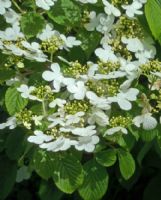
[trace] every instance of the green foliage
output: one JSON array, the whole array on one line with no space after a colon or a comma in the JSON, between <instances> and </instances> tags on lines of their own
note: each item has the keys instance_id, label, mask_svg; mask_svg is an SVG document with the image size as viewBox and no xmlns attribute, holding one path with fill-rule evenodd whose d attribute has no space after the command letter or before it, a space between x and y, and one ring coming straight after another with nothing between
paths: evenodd
<instances>
[{"instance_id":1,"label":"green foliage","mask_svg":"<svg viewBox=\"0 0 161 200\"><path fill-rule=\"evenodd\" d=\"M87 162L84 166L85 175L83 184L82 185L78 190L81 197L86 200L97 200L102 198L106 191L108 186L108 175L106 171L106 168L98 164L95 160L90 160L92 161Z\"/></svg>"},{"instance_id":2,"label":"green foliage","mask_svg":"<svg viewBox=\"0 0 161 200\"><path fill-rule=\"evenodd\" d=\"M145 6L145 13L150 29L152 33L156 40L157 39L161 44L161 21L157 19L160 19L161 17L161 1L159 0L148 0Z\"/></svg>"},{"instance_id":3,"label":"green foliage","mask_svg":"<svg viewBox=\"0 0 161 200\"><path fill-rule=\"evenodd\" d=\"M82 166L81 165L79 161L74 156L65 154L65 155L56 156L56 158L54 162L54 169L53 178L56 185L59 189L66 193L72 194L70 193L72 193L82 184L84 175Z\"/></svg>"},{"instance_id":4,"label":"green foliage","mask_svg":"<svg viewBox=\"0 0 161 200\"><path fill-rule=\"evenodd\" d=\"M119 148L118 153L119 166L121 174L125 180L127 180L134 174L135 170L135 162L131 154L128 152L122 149L120 149Z\"/></svg>"},{"instance_id":5,"label":"green foliage","mask_svg":"<svg viewBox=\"0 0 161 200\"><path fill-rule=\"evenodd\" d=\"M30 38L37 35L44 27L45 25L45 21L43 17L39 14L37 13L29 12L25 14L24 14L21 19L20 24L21 22L21 28L23 32L27 38Z\"/></svg>"},{"instance_id":6,"label":"green foliage","mask_svg":"<svg viewBox=\"0 0 161 200\"><path fill-rule=\"evenodd\" d=\"M109 167L115 164L115 163L117 159L117 153L115 149L108 149L110 150L101 151L96 154L96 158L97 162L103 166L108 167Z\"/></svg>"},{"instance_id":7,"label":"green foliage","mask_svg":"<svg viewBox=\"0 0 161 200\"><path fill-rule=\"evenodd\" d=\"M27 105L28 101L28 99L25 99L21 97L21 93L17 91L17 87L10 87L12 88L8 88L7 92L6 90L5 99L5 103L7 110L10 115L14 115L16 113L20 111Z\"/></svg>"},{"instance_id":8,"label":"green foliage","mask_svg":"<svg viewBox=\"0 0 161 200\"><path fill-rule=\"evenodd\" d=\"M67 25L67 27L74 26L78 26L79 22L80 24L81 16L81 11L78 5L76 5L73 1L69 0L61 0L57 1L54 7L48 12L48 16L55 22L58 24L63 25Z\"/></svg>"},{"instance_id":9,"label":"green foliage","mask_svg":"<svg viewBox=\"0 0 161 200\"><path fill-rule=\"evenodd\" d=\"M0 158L0 200L4 200L10 192L12 189L14 185L16 177L17 167L15 162L11 161L6 157L1 155Z\"/></svg>"}]
</instances>

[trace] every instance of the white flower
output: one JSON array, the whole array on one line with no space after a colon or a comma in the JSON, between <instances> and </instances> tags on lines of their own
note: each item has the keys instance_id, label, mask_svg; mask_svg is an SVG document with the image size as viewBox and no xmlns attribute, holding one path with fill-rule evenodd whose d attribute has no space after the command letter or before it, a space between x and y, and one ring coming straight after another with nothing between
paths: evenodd
<instances>
[{"instance_id":1,"label":"white flower","mask_svg":"<svg viewBox=\"0 0 161 200\"><path fill-rule=\"evenodd\" d=\"M109 35L109 33L111 30L112 29L115 17L112 15L108 15L108 16L104 14L99 14L98 16L99 22L98 27L97 25L96 30L107 35Z\"/></svg>"},{"instance_id":2,"label":"white flower","mask_svg":"<svg viewBox=\"0 0 161 200\"><path fill-rule=\"evenodd\" d=\"M52 91L56 92L59 92L62 86L70 84L74 82L74 79L70 78L65 78L62 73L61 73L59 64L57 63L53 63L51 66L52 71L47 71L43 72L42 76L44 80L49 81L49 82L53 81L54 90Z\"/></svg>"},{"instance_id":3,"label":"white flower","mask_svg":"<svg viewBox=\"0 0 161 200\"><path fill-rule=\"evenodd\" d=\"M73 84L69 84L67 87L67 90L71 93L73 94L74 98L80 100L84 99L86 92L86 88L84 82L80 81L77 82Z\"/></svg>"},{"instance_id":4,"label":"white flower","mask_svg":"<svg viewBox=\"0 0 161 200\"><path fill-rule=\"evenodd\" d=\"M77 112L76 114L72 115L67 115L65 118L66 122L65 123L66 126L68 126L72 124L75 124L80 122L82 115L83 117L85 113L83 112ZM61 128L60 129L61 131Z\"/></svg>"},{"instance_id":5,"label":"white flower","mask_svg":"<svg viewBox=\"0 0 161 200\"><path fill-rule=\"evenodd\" d=\"M125 47L130 51L135 53L136 52L145 50L144 49L144 47L141 41L137 38L129 38L123 37L122 36L121 41L128 46Z\"/></svg>"},{"instance_id":6,"label":"white flower","mask_svg":"<svg viewBox=\"0 0 161 200\"><path fill-rule=\"evenodd\" d=\"M58 98L54 99L50 104L49 102L49 107L52 108L57 107L55 106L62 107L63 107L66 102L66 100Z\"/></svg>"},{"instance_id":7,"label":"white flower","mask_svg":"<svg viewBox=\"0 0 161 200\"><path fill-rule=\"evenodd\" d=\"M118 96L113 97L109 97L108 100L112 102L117 102L119 105L121 109L126 110L130 110L132 107L132 103L131 105L130 101L136 101L136 96L138 95L139 91L139 90L135 88L132 88L128 89L128 90L124 92L125 91L119 91L121 92L116 95Z\"/></svg>"},{"instance_id":8,"label":"white flower","mask_svg":"<svg viewBox=\"0 0 161 200\"><path fill-rule=\"evenodd\" d=\"M78 128L80 127L73 129L71 129L71 132L75 135L84 137L87 136L91 136L95 134L96 134L96 130L94 129L97 128L93 125L92 125L82 128Z\"/></svg>"},{"instance_id":9,"label":"white flower","mask_svg":"<svg viewBox=\"0 0 161 200\"><path fill-rule=\"evenodd\" d=\"M122 132L123 134L127 134L128 133L127 129L119 126L118 127L114 127L107 130L104 134L104 136L108 135L112 135L118 132Z\"/></svg>"},{"instance_id":10,"label":"white flower","mask_svg":"<svg viewBox=\"0 0 161 200\"><path fill-rule=\"evenodd\" d=\"M55 36L55 30L53 30L53 28L52 24L47 24L46 26L42 31L42 32L37 35L37 39L38 38L43 41L44 40L50 39L54 34Z\"/></svg>"},{"instance_id":11,"label":"white flower","mask_svg":"<svg viewBox=\"0 0 161 200\"><path fill-rule=\"evenodd\" d=\"M157 125L157 121L154 117L150 116L153 114L149 113L147 113L137 116L133 119L133 123L138 127L140 127L142 123L143 129L148 130L154 129Z\"/></svg>"},{"instance_id":12,"label":"white flower","mask_svg":"<svg viewBox=\"0 0 161 200\"><path fill-rule=\"evenodd\" d=\"M6 11L6 9L10 8L11 6L11 1L9 0L0 0L0 15L4 15Z\"/></svg>"},{"instance_id":13,"label":"white flower","mask_svg":"<svg viewBox=\"0 0 161 200\"><path fill-rule=\"evenodd\" d=\"M5 31L0 31L0 38L3 40L15 41L21 38L24 38L24 35L21 31L20 33L20 28L19 23L15 23L11 26L13 27L6 28Z\"/></svg>"},{"instance_id":14,"label":"white flower","mask_svg":"<svg viewBox=\"0 0 161 200\"><path fill-rule=\"evenodd\" d=\"M16 128L17 124L17 120L15 116L11 117L9 117L5 123L0 124L0 129L5 129L3 128L9 127L9 129L13 129Z\"/></svg>"},{"instance_id":15,"label":"white flower","mask_svg":"<svg viewBox=\"0 0 161 200\"><path fill-rule=\"evenodd\" d=\"M13 9L9 9L4 15L5 18L7 23L13 24L17 22L18 20L19 22L20 17L21 16L17 14Z\"/></svg>"},{"instance_id":16,"label":"white flower","mask_svg":"<svg viewBox=\"0 0 161 200\"><path fill-rule=\"evenodd\" d=\"M27 85L23 84L21 86L16 89L20 92L21 92L21 96L24 98L27 98L33 100L37 100L37 97L31 94L35 89L35 87L33 86L28 87Z\"/></svg>"},{"instance_id":17,"label":"white flower","mask_svg":"<svg viewBox=\"0 0 161 200\"><path fill-rule=\"evenodd\" d=\"M80 151L85 150L87 152L93 152L95 148L95 146L99 141L99 137L95 135L90 136L78 137L78 143L74 145L76 149Z\"/></svg>"},{"instance_id":18,"label":"white flower","mask_svg":"<svg viewBox=\"0 0 161 200\"><path fill-rule=\"evenodd\" d=\"M96 0L75 0L80 2L83 3L89 3L94 4L98 1Z\"/></svg>"},{"instance_id":19,"label":"white flower","mask_svg":"<svg viewBox=\"0 0 161 200\"><path fill-rule=\"evenodd\" d=\"M144 13L140 10L138 10L142 8L142 3L141 3L137 1L133 1L132 4L128 5L122 5L122 8L126 10L126 15L129 17L133 18L135 14L138 15L140 15Z\"/></svg>"},{"instance_id":20,"label":"white flower","mask_svg":"<svg viewBox=\"0 0 161 200\"><path fill-rule=\"evenodd\" d=\"M105 126L109 124L109 118L101 109L93 108L91 114L90 112L90 117L88 119L88 123L90 124L94 124L96 123L100 126Z\"/></svg>"},{"instance_id":21,"label":"white flower","mask_svg":"<svg viewBox=\"0 0 161 200\"><path fill-rule=\"evenodd\" d=\"M97 16L95 11L91 11L89 14L89 16L90 22L85 24L84 26L86 29L86 30L90 31L94 31L97 26L99 25L100 17L102 14L100 14Z\"/></svg>"},{"instance_id":22,"label":"white flower","mask_svg":"<svg viewBox=\"0 0 161 200\"><path fill-rule=\"evenodd\" d=\"M42 131L36 130L35 129L34 134L33 136L29 136L28 139L28 141L32 143L39 144L39 145L45 143L43 142L48 142L52 140L53 138L54 137L44 134Z\"/></svg>"},{"instance_id":23,"label":"white flower","mask_svg":"<svg viewBox=\"0 0 161 200\"><path fill-rule=\"evenodd\" d=\"M39 116L35 115L32 117L32 119L34 122L36 126L42 125L42 122L43 116Z\"/></svg>"},{"instance_id":24,"label":"white flower","mask_svg":"<svg viewBox=\"0 0 161 200\"><path fill-rule=\"evenodd\" d=\"M51 6L53 6L57 0L36 0L36 5L39 7L44 9L45 10L49 10Z\"/></svg>"},{"instance_id":25,"label":"white flower","mask_svg":"<svg viewBox=\"0 0 161 200\"><path fill-rule=\"evenodd\" d=\"M106 98L102 97L98 97L94 92L90 91L89 90L86 94L86 95L89 100L91 104L98 108L105 110L109 110L110 108L110 103Z\"/></svg>"},{"instance_id":26,"label":"white flower","mask_svg":"<svg viewBox=\"0 0 161 200\"><path fill-rule=\"evenodd\" d=\"M106 46L103 47L105 48L97 48L95 51L96 56L98 56L100 60L105 61L103 62L112 61L116 62L118 60L116 56L112 50L111 46L106 45Z\"/></svg>"},{"instance_id":27,"label":"white flower","mask_svg":"<svg viewBox=\"0 0 161 200\"><path fill-rule=\"evenodd\" d=\"M40 148L47 149L47 151L54 151L52 152L64 151L70 148L71 146L76 144L78 142L74 140L70 140L69 138L66 138L62 136L58 138L54 141L48 143L44 143L40 145L39 144Z\"/></svg>"},{"instance_id":28,"label":"white flower","mask_svg":"<svg viewBox=\"0 0 161 200\"><path fill-rule=\"evenodd\" d=\"M77 39L73 36L70 36L66 37L66 36L61 34L61 36L60 34L61 38L64 42L64 48L68 50L68 48L72 48L74 46L78 46L82 43L81 42L80 40L75 40Z\"/></svg>"},{"instance_id":29,"label":"white flower","mask_svg":"<svg viewBox=\"0 0 161 200\"><path fill-rule=\"evenodd\" d=\"M102 0L103 4L105 5L104 10L107 15L111 15L112 14L117 17L119 17L121 14L120 10L115 7L106 0Z\"/></svg>"}]
</instances>

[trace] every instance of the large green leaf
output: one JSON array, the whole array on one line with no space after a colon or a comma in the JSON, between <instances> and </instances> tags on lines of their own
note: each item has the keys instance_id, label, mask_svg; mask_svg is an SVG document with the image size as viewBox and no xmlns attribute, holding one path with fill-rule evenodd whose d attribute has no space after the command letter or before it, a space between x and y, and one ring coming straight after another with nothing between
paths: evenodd
<instances>
[{"instance_id":1,"label":"large green leaf","mask_svg":"<svg viewBox=\"0 0 161 200\"><path fill-rule=\"evenodd\" d=\"M106 192L108 187L108 180L109 180L107 172L105 167L102 166L97 163L96 161L92 160L88 162L84 165L85 176L84 181L82 185L79 189L79 193L81 197L85 200L96 200L101 199Z\"/></svg>"},{"instance_id":2,"label":"large green leaf","mask_svg":"<svg viewBox=\"0 0 161 200\"><path fill-rule=\"evenodd\" d=\"M161 19L160 21L161 17L161 1L159 0L148 0L146 4L145 5L145 14L151 31L154 37L161 42Z\"/></svg>"},{"instance_id":3,"label":"large green leaf","mask_svg":"<svg viewBox=\"0 0 161 200\"><path fill-rule=\"evenodd\" d=\"M140 136L143 141L147 142L151 142L158 134L158 130L156 127L155 129L149 130L144 130L140 131Z\"/></svg>"},{"instance_id":4,"label":"large green leaf","mask_svg":"<svg viewBox=\"0 0 161 200\"><path fill-rule=\"evenodd\" d=\"M21 93L17 91L17 88L15 87L11 88L9 88L6 93L5 96L5 102L7 110L10 115L14 115L15 113L20 111L27 105L28 101L28 100L21 97Z\"/></svg>"},{"instance_id":5,"label":"large green leaf","mask_svg":"<svg viewBox=\"0 0 161 200\"><path fill-rule=\"evenodd\" d=\"M79 160L75 159L77 158L73 156L68 154L64 154L66 155L61 155L56 158L54 164L54 173L53 178L55 183L59 189L66 193L72 193L82 184L84 176L83 169L81 165Z\"/></svg>"},{"instance_id":6,"label":"large green leaf","mask_svg":"<svg viewBox=\"0 0 161 200\"><path fill-rule=\"evenodd\" d=\"M98 163L106 167L108 167L114 165L117 159L116 154L116 150L114 149L109 149L107 150L98 152L96 155L96 159Z\"/></svg>"},{"instance_id":7,"label":"large green leaf","mask_svg":"<svg viewBox=\"0 0 161 200\"><path fill-rule=\"evenodd\" d=\"M5 147L6 149L6 153L11 160L17 159L20 158L20 157L23 153L25 149L26 140L25 139L25 135L26 135L23 129L18 128L18 129L14 130L16 131L10 132L10 133L6 141Z\"/></svg>"},{"instance_id":8,"label":"large green leaf","mask_svg":"<svg viewBox=\"0 0 161 200\"><path fill-rule=\"evenodd\" d=\"M69 0L61 0L57 1L53 8L52 7L48 13L48 16L55 22L58 24L68 26L72 25L73 26L79 26L80 21L81 17L81 12L79 6L74 3L73 1Z\"/></svg>"},{"instance_id":9,"label":"large green leaf","mask_svg":"<svg viewBox=\"0 0 161 200\"><path fill-rule=\"evenodd\" d=\"M2 200L6 198L11 191L14 185L16 177L17 170L17 166L16 166L15 162L11 161L6 157L5 156L1 156L0 159L0 200Z\"/></svg>"},{"instance_id":10,"label":"large green leaf","mask_svg":"<svg viewBox=\"0 0 161 200\"><path fill-rule=\"evenodd\" d=\"M37 13L29 12L25 14L21 17L20 25L21 23L21 28L23 32L26 36L28 38L35 36L40 32L41 32L45 25L45 21L43 17L39 14Z\"/></svg>"},{"instance_id":11,"label":"large green leaf","mask_svg":"<svg viewBox=\"0 0 161 200\"><path fill-rule=\"evenodd\" d=\"M38 175L42 177L43 179L47 179L51 177L53 175L54 171L54 166L55 164L54 159L48 152L41 150L36 150L33 156L31 164L33 168L34 168Z\"/></svg>"},{"instance_id":12,"label":"large green leaf","mask_svg":"<svg viewBox=\"0 0 161 200\"><path fill-rule=\"evenodd\" d=\"M119 148L118 153L119 166L121 174L125 180L127 180L134 174L135 170L135 162L131 154L129 154L131 153L122 149L120 149Z\"/></svg>"}]
</instances>

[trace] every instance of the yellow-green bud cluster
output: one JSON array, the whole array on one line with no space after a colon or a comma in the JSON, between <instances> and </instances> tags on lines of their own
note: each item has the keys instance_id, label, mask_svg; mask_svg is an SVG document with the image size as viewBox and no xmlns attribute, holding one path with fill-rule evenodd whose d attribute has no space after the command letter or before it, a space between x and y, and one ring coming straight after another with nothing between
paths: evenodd
<instances>
[{"instance_id":1,"label":"yellow-green bud cluster","mask_svg":"<svg viewBox=\"0 0 161 200\"><path fill-rule=\"evenodd\" d=\"M111 2L114 6L118 7L116 6L127 5L129 2L129 0L111 0Z\"/></svg>"},{"instance_id":2,"label":"yellow-green bud cluster","mask_svg":"<svg viewBox=\"0 0 161 200\"><path fill-rule=\"evenodd\" d=\"M44 41L42 41L41 46L42 51L46 52L47 53L54 53L59 50L59 49L64 43L64 41L59 37L61 36L56 36L56 35L52 37L51 38Z\"/></svg>"},{"instance_id":3,"label":"yellow-green bud cluster","mask_svg":"<svg viewBox=\"0 0 161 200\"><path fill-rule=\"evenodd\" d=\"M18 113L16 113L16 117L18 121L22 123L27 129L30 129L31 127L31 123L33 114L32 111L26 109L22 111L21 111Z\"/></svg>"},{"instance_id":4,"label":"yellow-green bud cluster","mask_svg":"<svg viewBox=\"0 0 161 200\"><path fill-rule=\"evenodd\" d=\"M45 134L50 135L54 137L54 139L57 139L60 135L60 133L57 127L53 127L52 129L46 131Z\"/></svg>"},{"instance_id":5,"label":"yellow-green bud cluster","mask_svg":"<svg viewBox=\"0 0 161 200\"><path fill-rule=\"evenodd\" d=\"M108 74L109 72L116 71L120 68L120 66L119 62L113 62L109 61L105 62L101 61L98 61L98 69L99 73L104 74Z\"/></svg>"},{"instance_id":6,"label":"yellow-green bud cluster","mask_svg":"<svg viewBox=\"0 0 161 200\"><path fill-rule=\"evenodd\" d=\"M109 123L111 127L115 127L120 126L125 128L126 127L127 127L132 124L132 119L130 117L116 116L117 117L112 117L109 122Z\"/></svg>"},{"instance_id":7,"label":"yellow-green bud cluster","mask_svg":"<svg viewBox=\"0 0 161 200\"><path fill-rule=\"evenodd\" d=\"M25 41L24 38L17 38L17 40L16 41L12 41L4 40L3 43L5 45L10 45L14 44L15 45L19 48L21 49L25 49L23 45L22 46L22 41Z\"/></svg>"},{"instance_id":8,"label":"yellow-green bud cluster","mask_svg":"<svg viewBox=\"0 0 161 200\"><path fill-rule=\"evenodd\" d=\"M145 64L141 65L141 67L140 68L143 74L149 76L147 75L151 75L151 72L161 72L161 62L157 60L154 60L150 61Z\"/></svg>"},{"instance_id":9,"label":"yellow-green bud cluster","mask_svg":"<svg viewBox=\"0 0 161 200\"><path fill-rule=\"evenodd\" d=\"M90 19L89 14L90 14L88 10L84 10L83 12L81 21L83 25L89 23L90 21Z\"/></svg>"},{"instance_id":10,"label":"yellow-green bud cluster","mask_svg":"<svg viewBox=\"0 0 161 200\"><path fill-rule=\"evenodd\" d=\"M127 37L128 38L136 38L136 37L140 38L144 38L143 30L138 20L139 19L130 19L124 16L121 16L117 24L116 25L115 29L117 36L121 38L123 36Z\"/></svg>"},{"instance_id":11,"label":"yellow-green bud cluster","mask_svg":"<svg viewBox=\"0 0 161 200\"><path fill-rule=\"evenodd\" d=\"M46 86L42 85L40 86L38 86L31 94L37 97L38 99L43 100L50 100L50 101L54 99L53 93L50 87L51 86L45 85Z\"/></svg>"},{"instance_id":12,"label":"yellow-green bud cluster","mask_svg":"<svg viewBox=\"0 0 161 200\"><path fill-rule=\"evenodd\" d=\"M75 114L78 112L83 111L83 112L87 112L89 108L89 104L90 105L88 101L82 100L71 100L73 101L69 101L64 107L64 109L66 113L74 115Z\"/></svg>"},{"instance_id":13,"label":"yellow-green bud cluster","mask_svg":"<svg viewBox=\"0 0 161 200\"><path fill-rule=\"evenodd\" d=\"M86 84L89 88L89 89L93 91L99 96L115 96L117 93L119 88L119 84L115 79L111 80L113 79L109 80L101 80L95 81L89 80Z\"/></svg>"},{"instance_id":14,"label":"yellow-green bud cluster","mask_svg":"<svg viewBox=\"0 0 161 200\"><path fill-rule=\"evenodd\" d=\"M76 78L77 77L82 74L86 74L89 68L87 65L82 65L76 60L75 62L71 62L70 65L70 67L64 69L63 71L64 75Z\"/></svg>"},{"instance_id":15,"label":"yellow-green bud cluster","mask_svg":"<svg viewBox=\"0 0 161 200\"><path fill-rule=\"evenodd\" d=\"M109 43L112 47L112 49L116 55L117 55L117 54L122 56L124 58L128 60L131 60L132 58L132 53L126 48L125 43L124 45L121 41L121 38L120 37L116 37L118 38L109 41Z\"/></svg>"},{"instance_id":16,"label":"yellow-green bud cluster","mask_svg":"<svg viewBox=\"0 0 161 200\"><path fill-rule=\"evenodd\" d=\"M16 65L21 62L23 62L23 58L18 56L12 55L10 56L9 56L4 66L7 68L9 68L14 65Z\"/></svg>"}]
</instances>

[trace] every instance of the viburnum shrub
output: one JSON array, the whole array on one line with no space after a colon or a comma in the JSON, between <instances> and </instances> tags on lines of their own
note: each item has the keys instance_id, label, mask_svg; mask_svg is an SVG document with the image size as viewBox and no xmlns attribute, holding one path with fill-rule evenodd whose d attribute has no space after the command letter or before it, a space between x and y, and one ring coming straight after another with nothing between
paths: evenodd
<instances>
[{"instance_id":1,"label":"viburnum shrub","mask_svg":"<svg viewBox=\"0 0 161 200\"><path fill-rule=\"evenodd\" d=\"M70 194L78 190L79 198L86 200L97 200L102 199L116 176L120 182L128 183L132 178L135 183L139 176L144 156L153 148L161 155L160 113L161 107L161 58L160 54L161 34L161 0L155 0L25 0L0 0L0 130L0 199L5 199L11 191L15 183L30 179L35 172L44 180L42 188L39 193L41 199L46 200L47 196L43 197L43 190L48 191L48 187L45 182L53 180L50 186L50 192L54 191L56 187L63 192ZM48 199L60 199L60 192L54 197L48 197Z\"/></svg>"}]
</instances>

